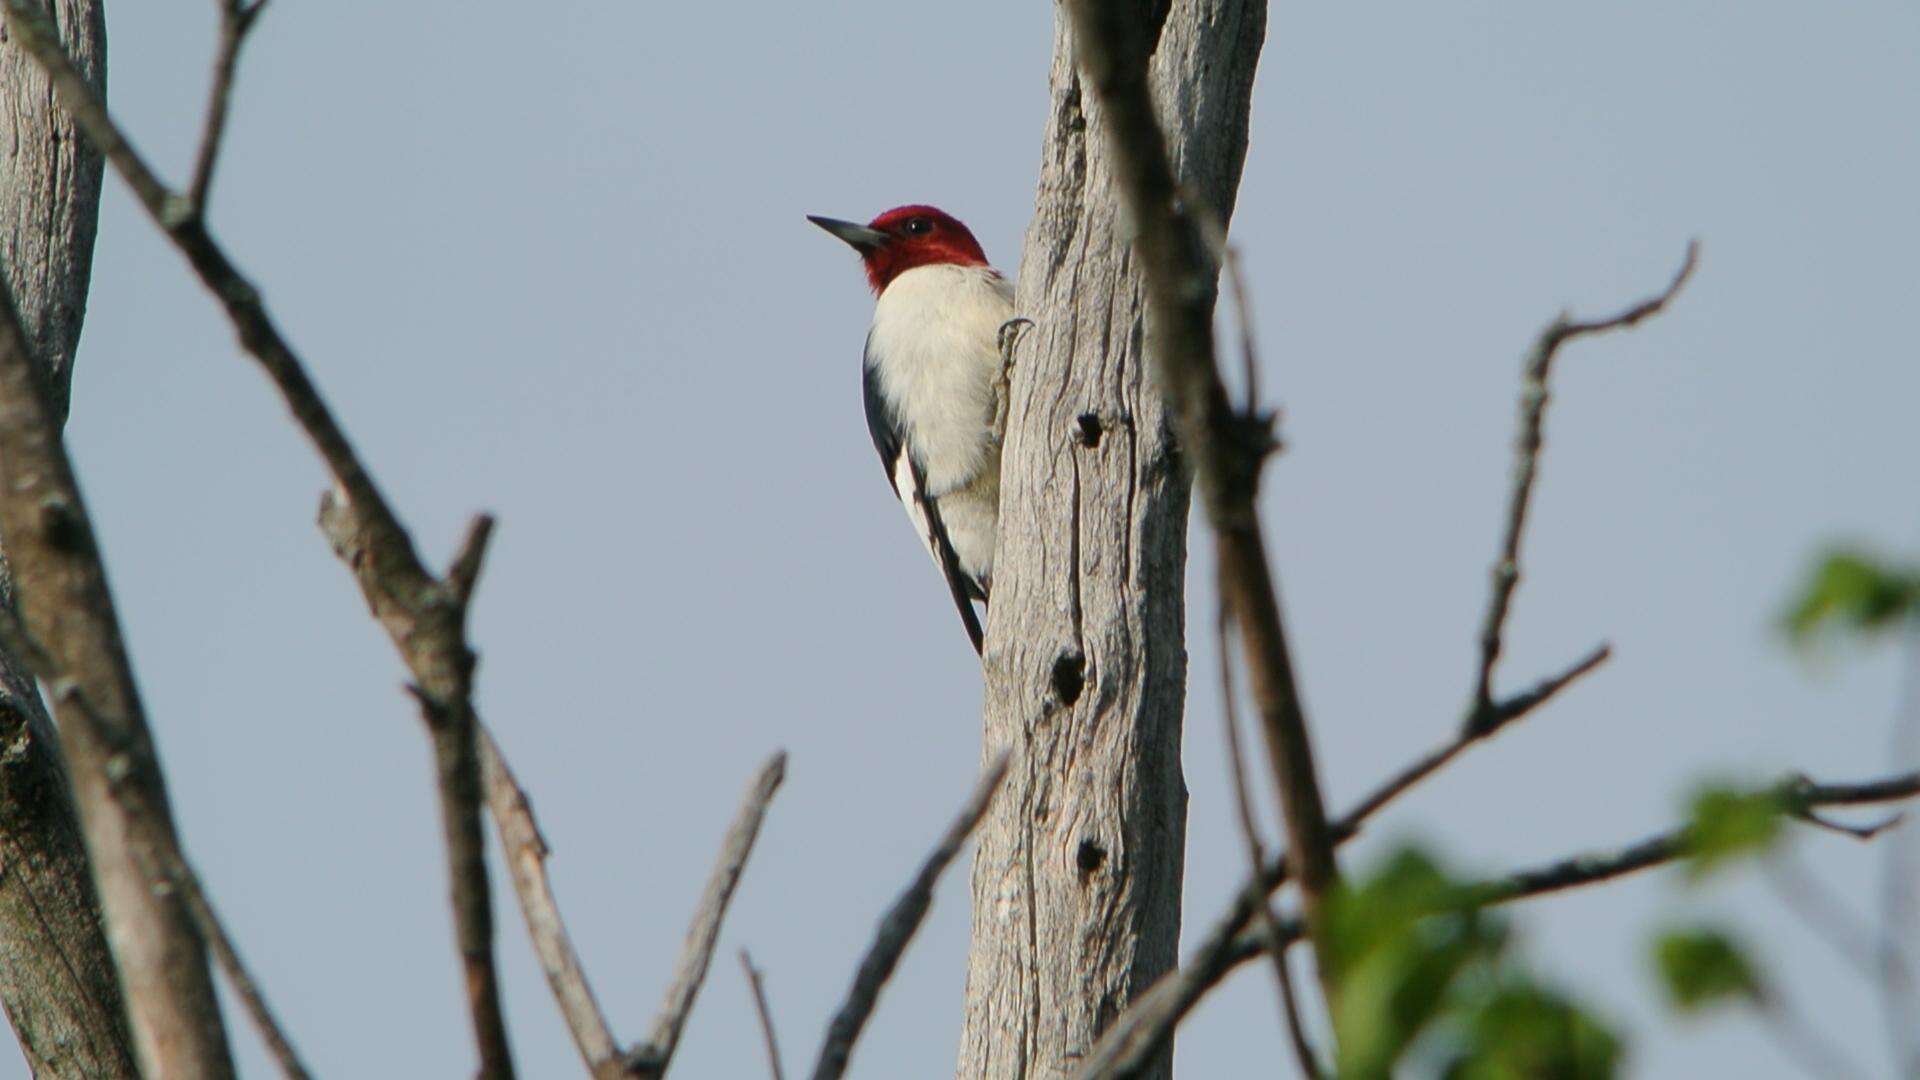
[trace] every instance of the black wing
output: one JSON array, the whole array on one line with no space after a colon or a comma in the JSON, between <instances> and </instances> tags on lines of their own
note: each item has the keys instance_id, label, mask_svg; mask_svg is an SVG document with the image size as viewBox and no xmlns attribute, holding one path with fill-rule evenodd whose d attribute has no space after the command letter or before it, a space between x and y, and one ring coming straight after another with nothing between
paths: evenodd
<instances>
[{"instance_id":1,"label":"black wing","mask_svg":"<svg viewBox=\"0 0 1920 1080\"><path fill-rule=\"evenodd\" d=\"M863 360L862 369L864 408L870 434L896 496L906 504L917 526L925 529L927 542L946 581L971 643L978 654L983 651L983 631L969 597L980 591L960 565L939 510L937 498L927 497L924 472L906 450L904 433L879 389L877 372ZM911 491L901 491L899 467L905 459Z\"/></svg>"},{"instance_id":2,"label":"black wing","mask_svg":"<svg viewBox=\"0 0 1920 1080\"><path fill-rule=\"evenodd\" d=\"M862 358L863 405L870 435L886 471L890 486L899 494L895 480L895 469L904 441L904 434L879 390L877 371Z\"/></svg>"}]
</instances>

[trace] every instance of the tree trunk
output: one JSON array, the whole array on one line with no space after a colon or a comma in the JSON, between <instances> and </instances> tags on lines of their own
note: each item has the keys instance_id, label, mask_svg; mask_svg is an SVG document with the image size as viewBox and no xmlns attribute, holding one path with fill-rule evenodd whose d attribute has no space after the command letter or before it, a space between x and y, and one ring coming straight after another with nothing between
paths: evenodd
<instances>
[{"instance_id":1,"label":"tree trunk","mask_svg":"<svg viewBox=\"0 0 1920 1080\"><path fill-rule=\"evenodd\" d=\"M985 753L1016 747L1016 764L982 831L973 875L973 936L958 1076L1000 1079L1066 1076L1121 1009L1176 962L1187 799L1179 763L1185 671L1183 574L1190 480L1168 432L1166 408L1143 355L1143 297L1111 179L1101 115L1081 90L1064 11L1057 13L1051 96L1037 206L1021 262L1017 310L1036 324L1017 346L1003 459L1000 533L987 639ZM1265 30L1265 3L1246 0L1112 0L1138 4L1141 19L1165 18L1150 68L1155 97L1179 178L1225 222L1230 215L1244 160L1251 85Z\"/></svg>"},{"instance_id":2,"label":"tree trunk","mask_svg":"<svg viewBox=\"0 0 1920 1080\"><path fill-rule=\"evenodd\" d=\"M0 648L0 997L34 1076L44 1078L135 1076L131 1044L87 860L52 728L30 677L17 658ZM60 418L66 415L73 360L86 305L102 177L101 160L53 101L47 80L38 65L0 32L0 121L9 137L0 147L0 269L42 369L48 396ZM68 52L97 86L104 86L105 35L99 0L54 0L50 7ZM0 555L0 603L12 608L11 583Z\"/></svg>"}]
</instances>

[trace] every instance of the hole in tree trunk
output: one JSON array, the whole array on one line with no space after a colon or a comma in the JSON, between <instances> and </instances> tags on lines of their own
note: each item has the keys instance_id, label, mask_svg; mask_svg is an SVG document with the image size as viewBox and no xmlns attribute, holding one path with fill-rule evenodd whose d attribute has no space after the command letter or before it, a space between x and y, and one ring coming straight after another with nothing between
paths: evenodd
<instances>
[{"instance_id":1,"label":"hole in tree trunk","mask_svg":"<svg viewBox=\"0 0 1920 1080\"><path fill-rule=\"evenodd\" d=\"M1087 412L1077 416L1074 440L1083 446L1091 449L1098 446L1104 431L1103 423L1097 413Z\"/></svg>"},{"instance_id":2,"label":"hole in tree trunk","mask_svg":"<svg viewBox=\"0 0 1920 1080\"><path fill-rule=\"evenodd\" d=\"M1084 687L1085 677L1085 657L1077 651L1069 650L1061 653L1057 656L1051 671L1050 682L1054 696L1063 707L1070 707L1077 701Z\"/></svg>"}]
</instances>

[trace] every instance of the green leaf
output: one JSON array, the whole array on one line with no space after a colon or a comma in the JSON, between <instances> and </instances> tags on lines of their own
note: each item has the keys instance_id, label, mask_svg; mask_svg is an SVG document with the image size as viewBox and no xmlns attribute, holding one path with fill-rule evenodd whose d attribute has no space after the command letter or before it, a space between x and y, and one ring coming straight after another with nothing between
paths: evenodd
<instances>
[{"instance_id":1,"label":"green leaf","mask_svg":"<svg viewBox=\"0 0 1920 1080\"><path fill-rule=\"evenodd\" d=\"M1803 645L1819 631L1849 630L1866 636L1885 629L1920 610L1920 568L1895 566L1858 551L1836 550L1823 557L1783 616L1783 626L1791 639Z\"/></svg>"},{"instance_id":2,"label":"green leaf","mask_svg":"<svg viewBox=\"0 0 1920 1080\"><path fill-rule=\"evenodd\" d=\"M1464 1047L1443 1074L1450 1080L1529 1080L1543 1076L1571 1080L1601 1080L1614 1076L1623 1055L1621 1043L1605 1024L1563 996L1523 978L1510 978L1464 1017Z\"/></svg>"},{"instance_id":3,"label":"green leaf","mask_svg":"<svg viewBox=\"0 0 1920 1080\"><path fill-rule=\"evenodd\" d=\"M1375 950L1344 972L1332 1010L1341 1077L1386 1077L1409 1046L1441 1013L1451 987L1466 967L1496 947L1495 935L1471 915L1446 915Z\"/></svg>"},{"instance_id":4,"label":"green leaf","mask_svg":"<svg viewBox=\"0 0 1920 1080\"><path fill-rule=\"evenodd\" d=\"M1411 1044L1444 1010L1452 987L1467 966L1496 957L1506 939L1502 923L1482 916L1465 891L1422 852L1406 848L1392 855L1372 873L1351 878L1330 896L1326 912L1328 945L1341 978L1331 1010L1339 1053L1338 1072L1343 1077L1386 1077Z\"/></svg>"},{"instance_id":5,"label":"green leaf","mask_svg":"<svg viewBox=\"0 0 1920 1080\"><path fill-rule=\"evenodd\" d=\"M1369 873L1347 879L1332 897L1327 910L1328 937L1338 964L1357 962L1369 953L1405 934L1416 920L1424 916L1459 909L1464 898L1459 885L1448 878L1433 859L1414 847L1396 850Z\"/></svg>"},{"instance_id":6,"label":"green leaf","mask_svg":"<svg viewBox=\"0 0 1920 1080\"><path fill-rule=\"evenodd\" d=\"M1744 949L1722 930L1701 927L1667 931L1653 941L1653 960L1670 1004L1680 1012L1692 1013L1726 1002L1758 1003L1763 997L1763 986Z\"/></svg>"},{"instance_id":7,"label":"green leaf","mask_svg":"<svg viewBox=\"0 0 1920 1080\"><path fill-rule=\"evenodd\" d=\"M1777 839L1789 806L1786 797L1778 788L1744 789L1722 785L1703 788L1692 798L1685 844L1688 876L1697 881L1737 859L1764 851Z\"/></svg>"}]
</instances>

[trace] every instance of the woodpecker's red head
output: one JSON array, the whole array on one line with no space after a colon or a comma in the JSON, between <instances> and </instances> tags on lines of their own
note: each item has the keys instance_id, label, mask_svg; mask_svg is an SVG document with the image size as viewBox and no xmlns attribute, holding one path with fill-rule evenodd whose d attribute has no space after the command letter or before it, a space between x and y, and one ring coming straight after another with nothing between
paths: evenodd
<instances>
[{"instance_id":1,"label":"woodpecker's red head","mask_svg":"<svg viewBox=\"0 0 1920 1080\"><path fill-rule=\"evenodd\" d=\"M878 295L897 276L916 267L932 265L988 266L984 251L966 225L939 209L924 205L908 205L885 211L867 225L810 215L807 219L852 246L860 253L872 288Z\"/></svg>"}]
</instances>

